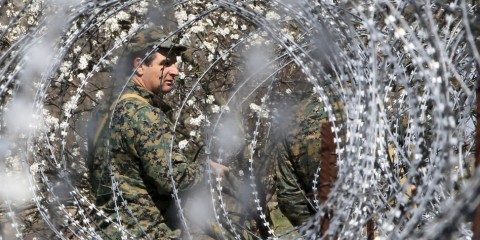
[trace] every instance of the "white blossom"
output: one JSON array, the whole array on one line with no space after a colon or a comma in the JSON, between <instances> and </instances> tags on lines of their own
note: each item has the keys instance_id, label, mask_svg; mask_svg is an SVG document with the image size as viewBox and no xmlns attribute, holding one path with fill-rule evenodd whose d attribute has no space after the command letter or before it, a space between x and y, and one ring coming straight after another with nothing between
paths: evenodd
<instances>
[{"instance_id":1,"label":"white blossom","mask_svg":"<svg viewBox=\"0 0 480 240\"><path fill-rule=\"evenodd\" d=\"M78 68L79 70L83 70L87 68L89 62L92 58L89 54L85 54L81 56L79 61Z\"/></svg>"},{"instance_id":2,"label":"white blossom","mask_svg":"<svg viewBox=\"0 0 480 240\"><path fill-rule=\"evenodd\" d=\"M249 106L251 110L255 112L259 112L261 109L261 107L254 103L251 103Z\"/></svg>"},{"instance_id":3,"label":"white blossom","mask_svg":"<svg viewBox=\"0 0 480 240\"><path fill-rule=\"evenodd\" d=\"M259 14L263 14L264 10L261 6L252 4L247 5L251 8L252 8L253 11Z\"/></svg>"},{"instance_id":4,"label":"white blossom","mask_svg":"<svg viewBox=\"0 0 480 240\"><path fill-rule=\"evenodd\" d=\"M30 25L34 25L36 22L36 20L34 16L29 16L27 19L27 24Z\"/></svg>"},{"instance_id":5,"label":"white blossom","mask_svg":"<svg viewBox=\"0 0 480 240\"><path fill-rule=\"evenodd\" d=\"M208 42L204 42L203 45L205 47L211 52L214 53L216 50L216 45L214 43Z\"/></svg>"},{"instance_id":6,"label":"white blossom","mask_svg":"<svg viewBox=\"0 0 480 240\"><path fill-rule=\"evenodd\" d=\"M71 117L71 111L72 111L78 108L77 103L77 99L76 97L72 97L71 99L64 104L64 113L67 118Z\"/></svg>"},{"instance_id":7,"label":"white blossom","mask_svg":"<svg viewBox=\"0 0 480 240\"><path fill-rule=\"evenodd\" d=\"M228 20L230 18L230 14L227 13L229 12L224 11L226 12L221 12L223 13L219 16L224 20Z\"/></svg>"},{"instance_id":8,"label":"white blossom","mask_svg":"<svg viewBox=\"0 0 480 240\"><path fill-rule=\"evenodd\" d=\"M268 110L264 109L262 110L260 106L254 103L251 103L249 106L252 111L256 113L259 117L264 118L268 118L269 114Z\"/></svg>"},{"instance_id":9,"label":"white blossom","mask_svg":"<svg viewBox=\"0 0 480 240\"><path fill-rule=\"evenodd\" d=\"M30 172L35 174L36 173L39 171L39 164L35 162L35 164L34 162L31 166L30 164Z\"/></svg>"},{"instance_id":10,"label":"white blossom","mask_svg":"<svg viewBox=\"0 0 480 240\"><path fill-rule=\"evenodd\" d=\"M175 14L174 15L177 20L177 21L179 25L183 25L188 19L188 16L185 10L180 10L182 11L175 11Z\"/></svg>"},{"instance_id":11,"label":"white blossom","mask_svg":"<svg viewBox=\"0 0 480 240\"><path fill-rule=\"evenodd\" d=\"M181 141L180 141L178 145L180 150L185 149L188 144L188 140L183 140Z\"/></svg>"},{"instance_id":12,"label":"white blossom","mask_svg":"<svg viewBox=\"0 0 480 240\"><path fill-rule=\"evenodd\" d=\"M134 11L142 15L147 13L148 9L149 3L148 1L139 1L137 5L137 6L132 8L132 11Z\"/></svg>"},{"instance_id":13,"label":"white blossom","mask_svg":"<svg viewBox=\"0 0 480 240\"><path fill-rule=\"evenodd\" d=\"M104 94L105 93L101 90L99 90L95 95L96 100L99 101L103 98Z\"/></svg>"},{"instance_id":14,"label":"white blossom","mask_svg":"<svg viewBox=\"0 0 480 240\"><path fill-rule=\"evenodd\" d=\"M196 98L194 97L193 97L186 101L187 106L193 106L195 103Z\"/></svg>"},{"instance_id":15,"label":"white blossom","mask_svg":"<svg viewBox=\"0 0 480 240\"><path fill-rule=\"evenodd\" d=\"M266 97L268 96L264 96L260 99L263 104L266 100L268 98Z\"/></svg>"},{"instance_id":16,"label":"white blossom","mask_svg":"<svg viewBox=\"0 0 480 240\"><path fill-rule=\"evenodd\" d=\"M215 58L213 54L209 54L207 58L208 63L209 62L212 62L214 58Z\"/></svg>"},{"instance_id":17,"label":"white blossom","mask_svg":"<svg viewBox=\"0 0 480 240\"><path fill-rule=\"evenodd\" d=\"M285 37L291 41L295 41L294 34L295 36L295 33L286 28L282 28L281 31L285 36Z\"/></svg>"},{"instance_id":18,"label":"white blossom","mask_svg":"<svg viewBox=\"0 0 480 240\"><path fill-rule=\"evenodd\" d=\"M275 21L280 20L280 14L279 16L276 12L270 11L268 13L267 11L266 18L269 21Z\"/></svg>"},{"instance_id":19,"label":"white blossom","mask_svg":"<svg viewBox=\"0 0 480 240\"><path fill-rule=\"evenodd\" d=\"M77 78L81 81L85 80L85 74L81 73L80 72L77 76Z\"/></svg>"},{"instance_id":20,"label":"white blossom","mask_svg":"<svg viewBox=\"0 0 480 240\"><path fill-rule=\"evenodd\" d=\"M194 14L189 14L188 17L188 21L193 21L198 17Z\"/></svg>"},{"instance_id":21,"label":"white blossom","mask_svg":"<svg viewBox=\"0 0 480 240\"><path fill-rule=\"evenodd\" d=\"M229 106L225 105L221 107L221 109L227 112L231 111L230 110Z\"/></svg>"},{"instance_id":22,"label":"white blossom","mask_svg":"<svg viewBox=\"0 0 480 240\"><path fill-rule=\"evenodd\" d=\"M200 33L205 31L205 29L203 25L194 25L196 26L192 26L190 30L194 33Z\"/></svg>"},{"instance_id":23,"label":"white blossom","mask_svg":"<svg viewBox=\"0 0 480 240\"><path fill-rule=\"evenodd\" d=\"M130 14L129 14L124 11L119 11L116 16L117 19L121 21L128 20L130 18Z\"/></svg>"},{"instance_id":24,"label":"white blossom","mask_svg":"<svg viewBox=\"0 0 480 240\"><path fill-rule=\"evenodd\" d=\"M110 32L116 32L120 30L120 25L118 24L118 20L115 18L108 18L105 22L105 26L107 31Z\"/></svg>"},{"instance_id":25,"label":"white blossom","mask_svg":"<svg viewBox=\"0 0 480 240\"><path fill-rule=\"evenodd\" d=\"M214 25L211 19L207 18L206 21L210 26L213 26Z\"/></svg>"},{"instance_id":26,"label":"white blossom","mask_svg":"<svg viewBox=\"0 0 480 240\"><path fill-rule=\"evenodd\" d=\"M206 116L202 114L201 113L198 117L194 118L190 118L189 123L194 126L200 126L202 123L206 125L207 126L211 125L210 124L210 122Z\"/></svg>"},{"instance_id":27,"label":"white blossom","mask_svg":"<svg viewBox=\"0 0 480 240\"><path fill-rule=\"evenodd\" d=\"M182 57L180 56L176 56L176 59L177 65L183 62Z\"/></svg>"},{"instance_id":28,"label":"white blossom","mask_svg":"<svg viewBox=\"0 0 480 240\"><path fill-rule=\"evenodd\" d=\"M116 64L118 60L118 56L115 56L111 58L110 61L111 64ZM123 31L122 33L124 33Z\"/></svg>"},{"instance_id":29,"label":"white blossom","mask_svg":"<svg viewBox=\"0 0 480 240\"><path fill-rule=\"evenodd\" d=\"M214 105L211 106L212 113L216 113L220 112L220 106L214 104Z\"/></svg>"},{"instance_id":30,"label":"white blossom","mask_svg":"<svg viewBox=\"0 0 480 240\"><path fill-rule=\"evenodd\" d=\"M67 75L68 75L69 72L71 68L72 64L72 62L70 61L63 61L59 69L62 74Z\"/></svg>"},{"instance_id":31,"label":"white blossom","mask_svg":"<svg viewBox=\"0 0 480 240\"><path fill-rule=\"evenodd\" d=\"M221 35L224 36L228 35L230 33L230 29L227 27L223 28L219 28L215 31L216 33Z\"/></svg>"},{"instance_id":32,"label":"white blossom","mask_svg":"<svg viewBox=\"0 0 480 240\"><path fill-rule=\"evenodd\" d=\"M180 72L179 74L179 78L181 79L185 79L186 77L185 73L184 72Z\"/></svg>"},{"instance_id":33,"label":"white blossom","mask_svg":"<svg viewBox=\"0 0 480 240\"><path fill-rule=\"evenodd\" d=\"M56 130L59 126L59 119L51 115L48 110L44 109L43 112L45 124L47 128L48 129Z\"/></svg>"},{"instance_id":34,"label":"white blossom","mask_svg":"<svg viewBox=\"0 0 480 240\"><path fill-rule=\"evenodd\" d=\"M212 95L208 95L205 101L207 104L211 104L215 101L215 97Z\"/></svg>"},{"instance_id":35,"label":"white blossom","mask_svg":"<svg viewBox=\"0 0 480 240\"><path fill-rule=\"evenodd\" d=\"M191 125L196 126L200 126L200 125L202 121L202 117L204 116L200 115L199 117L195 118L191 118L189 122Z\"/></svg>"},{"instance_id":36,"label":"white blossom","mask_svg":"<svg viewBox=\"0 0 480 240\"><path fill-rule=\"evenodd\" d=\"M53 142L58 140L58 139L55 135L55 133L51 133L49 136L49 141Z\"/></svg>"},{"instance_id":37,"label":"white blossom","mask_svg":"<svg viewBox=\"0 0 480 240\"><path fill-rule=\"evenodd\" d=\"M406 34L406 33L405 29L404 29L400 27L399 27L395 29L394 36L397 38L401 38L405 36Z\"/></svg>"}]
</instances>

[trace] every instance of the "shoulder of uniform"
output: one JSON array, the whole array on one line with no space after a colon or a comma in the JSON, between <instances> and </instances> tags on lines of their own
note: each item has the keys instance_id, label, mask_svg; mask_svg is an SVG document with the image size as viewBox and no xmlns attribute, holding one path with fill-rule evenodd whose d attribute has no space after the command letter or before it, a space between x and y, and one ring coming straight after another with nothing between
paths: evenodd
<instances>
[{"instance_id":1,"label":"shoulder of uniform","mask_svg":"<svg viewBox=\"0 0 480 240\"><path fill-rule=\"evenodd\" d=\"M134 118L145 119L145 118L153 120L157 120L159 119L166 118L166 114L160 109L149 104L145 103L138 103L136 102L131 105L136 104L133 108L130 109L131 113Z\"/></svg>"},{"instance_id":2,"label":"shoulder of uniform","mask_svg":"<svg viewBox=\"0 0 480 240\"><path fill-rule=\"evenodd\" d=\"M143 105L151 105L145 98L135 95L131 94L127 94L120 97L119 102L120 103L124 102L125 103L129 103L131 102Z\"/></svg>"},{"instance_id":3,"label":"shoulder of uniform","mask_svg":"<svg viewBox=\"0 0 480 240\"><path fill-rule=\"evenodd\" d=\"M123 98L125 99L120 99L118 103L116 108L119 109L123 109L126 111L134 111L134 112L139 109L146 108L155 108L147 102L141 99L133 98Z\"/></svg>"},{"instance_id":4,"label":"shoulder of uniform","mask_svg":"<svg viewBox=\"0 0 480 240\"><path fill-rule=\"evenodd\" d=\"M138 116L147 112L155 111L156 108L151 105L147 102L134 98L126 98L124 99L120 99L115 108L115 115L122 118L124 117L127 118L131 118L138 117Z\"/></svg>"}]
</instances>

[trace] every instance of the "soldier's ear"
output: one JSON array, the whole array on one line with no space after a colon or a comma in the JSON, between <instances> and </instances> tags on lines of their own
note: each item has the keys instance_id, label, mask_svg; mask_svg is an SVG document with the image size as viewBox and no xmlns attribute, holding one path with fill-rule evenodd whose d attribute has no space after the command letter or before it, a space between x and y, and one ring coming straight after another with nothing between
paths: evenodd
<instances>
[{"instance_id":1,"label":"soldier's ear","mask_svg":"<svg viewBox=\"0 0 480 240\"><path fill-rule=\"evenodd\" d=\"M143 59L139 57L138 57L134 59L133 62L134 69L136 69L136 74L141 76L142 74L143 76L143 65L142 63Z\"/></svg>"}]
</instances>

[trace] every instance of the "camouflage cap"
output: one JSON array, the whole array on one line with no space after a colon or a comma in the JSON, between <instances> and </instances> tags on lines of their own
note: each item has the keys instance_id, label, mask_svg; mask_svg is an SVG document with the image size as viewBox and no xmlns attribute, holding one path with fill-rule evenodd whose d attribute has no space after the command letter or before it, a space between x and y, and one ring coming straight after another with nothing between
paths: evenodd
<instances>
[{"instance_id":1,"label":"camouflage cap","mask_svg":"<svg viewBox=\"0 0 480 240\"><path fill-rule=\"evenodd\" d=\"M186 50L187 48L186 46L172 42L170 39L166 39L167 35L163 31L162 29L156 26L148 27L138 32L131 38L126 47L126 51L131 53L138 52L142 51L146 49L152 49L155 44L160 44L159 48L171 49L175 51L181 52Z\"/></svg>"}]
</instances>

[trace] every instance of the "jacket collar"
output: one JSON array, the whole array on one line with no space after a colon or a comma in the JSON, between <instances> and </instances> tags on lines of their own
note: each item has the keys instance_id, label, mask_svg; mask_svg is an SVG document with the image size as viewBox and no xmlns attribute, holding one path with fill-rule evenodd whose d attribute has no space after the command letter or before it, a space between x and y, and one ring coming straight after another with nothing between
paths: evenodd
<instances>
[{"instance_id":1,"label":"jacket collar","mask_svg":"<svg viewBox=\"0 0 480 240\"><path fill-rule=\"evenodd\" d=\"M124 94L128 93L135 94L147 100L149 104L157 108L159 108L164 112L166 113L171 111L172 109L169 105L164 102L161 96L150 91L142 87L135 83L135 82L131 81L127 86L124 92Z\"/></svg>"}]
</instances>

